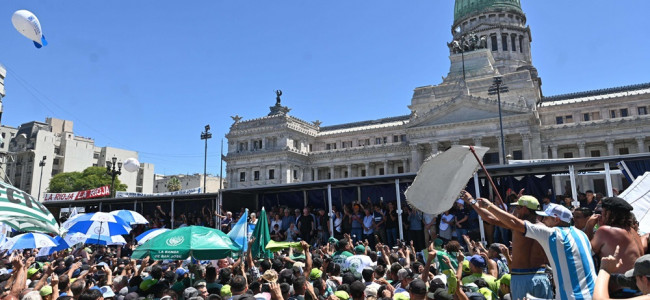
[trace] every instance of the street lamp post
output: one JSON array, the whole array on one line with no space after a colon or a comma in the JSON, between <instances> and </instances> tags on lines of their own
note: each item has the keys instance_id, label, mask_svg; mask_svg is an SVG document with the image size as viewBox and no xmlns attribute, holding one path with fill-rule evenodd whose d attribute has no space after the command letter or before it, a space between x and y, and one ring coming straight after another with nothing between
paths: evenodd
<instances>
[{"instance_id":1,"label":"street lamp post","mask_svg":"<svg viewBox=\"0 0 650 300\"><path fill-rule=\"evenodd\" d=\"M46 156L43 156L43 159L39 162L39 166L41 170L40 175L39 185L38 200L40 201L41 188L43 172L43 168L45 165Z\"/></svg>"},{"instance_id":2,"label":"street lamp post","mask_svg":"<svg viewBox=\"0 0 650 300\"><path fill-rule=\"evenodd\" d=\"M502 115L500 96L500 93L506 93L509 91L507 86L503 86L502 77L498 76L494 78L493 84L488 91L489 95L497 94L498 104L499 119L500 129L501 145L502 159L502 163L506 165L506 157L505 142L503 130Z\"/></svg>"},{"instance_id":3,"label":"street lamp post","mask_svg":"<svg viewBox=\"0 0 650 300\"><path fill-rule=\"evenodd\" d=\"M111 197L114 198L115 196L115 180L116 176L121 174L122 162L117 162L117 159L114 155L111 160L113 161L106 161L107 174L111 176ZM117 171L116 168L116 164L117 166Z\"/></svg>"},{"instance_id":4,"label":"street lamp post","mask_svg":"<svg viewBox=\"0 0 650 300\"><path fill-rule=\"evenodd\" d=\"M207 142L212 136L213 135L209 132L210 128L210 125L205 125L205 131L201 133L201 140L205 140L205 146L204 167L204 191L202 192L206 193L207 191Z\"/></svg>"}]
</instances>

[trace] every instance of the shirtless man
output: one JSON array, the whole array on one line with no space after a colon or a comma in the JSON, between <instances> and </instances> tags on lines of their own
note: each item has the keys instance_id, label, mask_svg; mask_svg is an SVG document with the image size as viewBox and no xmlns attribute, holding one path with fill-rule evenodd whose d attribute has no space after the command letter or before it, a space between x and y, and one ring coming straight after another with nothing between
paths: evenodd
<instances>
[{"instance_id":1,"label":"shirtless man","mask_svg":"<svg viewBox=\"0 0 650 300\"><path fill-rule=\"evenodd\" d=\"M548 264L547 256L539 243L533 239L528 238L522 233L513 229L514 224L503 223L491 213L485 209L478 206L477 203L468 192L462 191L463 200L469 204L482 218L485 221L491 224L512 230L512 262L510 266L511 274L511 299L524 299L527 293L535 297L545 299L553 299L553 290L550 281L545 273L545 269L544 265ZM538 223L535 211L539 209L539 201L534 197L526 195L519 197L517 202L510 204L515 206L515 210L514 215L521 220L527 221L531 223Z\"/></svg>"},{"instance_id":2,"label":"shirtless man","mask_svg":"<svg viewBox=\"0 0 650 300\"><path fill-rule=\"evenodd\" d=\"M628 202L621 198L615 197L609 197L602 200L602 215L595 214L590 217L585 227L585 231L591 239L592 250L596 255L600 262L600 258L607 257L614 254L617 246L619 246L622 263L613 273L624 273L628 270L632 269L637 258L645 254L646 250L638 233L635 229L634 216L632 213L633 208ZM596 223L602 224L594 233L593 229ZM619 288L610 286L611 291L615 291Z\"/></svg>"}]
</instances>

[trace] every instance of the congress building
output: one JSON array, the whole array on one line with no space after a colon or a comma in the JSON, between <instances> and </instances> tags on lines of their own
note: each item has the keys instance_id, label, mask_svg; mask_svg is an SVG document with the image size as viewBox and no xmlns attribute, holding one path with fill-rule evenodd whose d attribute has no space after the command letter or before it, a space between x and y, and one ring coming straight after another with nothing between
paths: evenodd
<instances>
[{"instance_id":1,"label":"congress building","mask_svg":"<svg viewBox=\"0 0 650 300\"><path fill-rule=\"evenodd\" d=\"M235 115L228 134L227 175L229 188L243 188L344 178L352 178L416 172L426 158L453 145L479 145L491 148L484 158L486 165L508 163L504 160L519 160L592 157L649 152L650 120L650 83L545 97L542 93L542 83L531 57L531 32L519 0L456 0L449 47L450 68L440 84L415 88L409 107L411 114L375 120L361 120L357 122L322 127L319 121L310 122L291 115L288 107L282 105L280 90L268 115L248 120ZM602 185L603 177L582 177L582 191ZM499 108L501 108L505 154L501 149ZM563 191L565 180L558 176L553 184L558 191ZM619 175L613 183L616 188L623 184ZM501 85L495 85L495 77L500 77Z\"/></svg>"}]
</instances>

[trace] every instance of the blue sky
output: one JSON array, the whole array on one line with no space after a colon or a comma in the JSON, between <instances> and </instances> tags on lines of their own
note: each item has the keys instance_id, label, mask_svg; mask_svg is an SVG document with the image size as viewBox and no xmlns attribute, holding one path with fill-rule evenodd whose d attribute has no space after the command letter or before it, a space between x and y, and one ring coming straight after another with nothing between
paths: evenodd
<instances>
[{"instance_id":1,"label":"blue sky","mask_svg":"<svg viewBox=\"0 0 650 300\"><path fill-rule=\"evenodd\" d=\"M408 114L412 90L419 86L438 84L449 69L447 42L451 39L450 29L453 18L453 0L371 1L179 1L153 0L137 1L25 0L3 2L0 11L0 62L7 67L6 91L2 124L15 127L30 121L43 121L48 117L73 120L76 135L94 138L97 146L109 146L139 151L141 161L155 164L155 172L168 175L203 172L204 142L199 138L205 124L210 124L213 137L208 144L208 173L218 175L220 143L232 123L230 116L237 114L247 119L265 116L275 101L274 89L283 89L282 103L292 108L291 115L308 121L321 120L324 126ZM533 63L542 78L544 96L650 82L650 44L646 31L650 26L650 2L641 0L609 1L579 0L521 0L532 32ZM24 8L36 13L50 45L38 50L11 25L12 12Z\"/></svg>"}]
</instances>

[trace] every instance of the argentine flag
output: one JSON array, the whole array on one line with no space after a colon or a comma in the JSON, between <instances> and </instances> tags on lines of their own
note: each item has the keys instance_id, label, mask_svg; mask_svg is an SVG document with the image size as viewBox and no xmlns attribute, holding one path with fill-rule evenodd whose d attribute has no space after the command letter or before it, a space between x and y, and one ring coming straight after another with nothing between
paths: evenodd
<instances>
[{"instance_id":1,"label":"argentine flag","mask_svg":"<svg viewBox=\"0 0 650 300\"><path fill-rule=\"evenodd\" d=\"M253 231L249 229L248 218L248 208L240 218L236 224L235 224L227 235L239 246L241 247L243 252L247 252L248 243L248 239L251 235Z\"/></svg>"}]
</instances>

